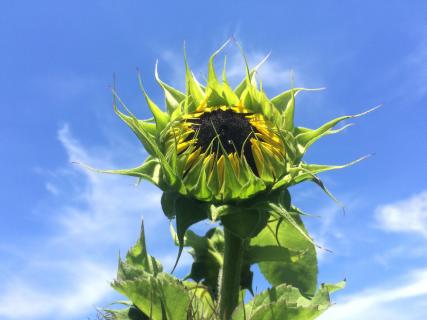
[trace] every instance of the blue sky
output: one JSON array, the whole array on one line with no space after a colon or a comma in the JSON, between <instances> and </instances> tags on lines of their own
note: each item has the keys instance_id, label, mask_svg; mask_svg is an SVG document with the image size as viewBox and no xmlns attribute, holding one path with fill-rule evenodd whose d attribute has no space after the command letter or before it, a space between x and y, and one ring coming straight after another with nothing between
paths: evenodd
<instances>
[{"instance_id":1,"label":"blue sky","mask_svg":"<svg viewBox=\"0 0 427 320\"><path fill-rule=\"evenodd\" d=\"M42 1L5 1L1 3L0 36L0 81L2 122L0 133L2 179L0 197L0 319L59 319L70 320L94 317L94 306L103 306L118 298L108 286L114 275L119 251L124 253L136 239L142 215L146 225L149 250L170 267L177 251L170 239L167 220L159 207L160 193L146 182L136 188L131 178L92 174L70 162L76 160L98 167L121 168L140 164L146 155L133 135L112 112L109 86L114 72L117 77L119 94L139 117L148 117L148 111L138 87L135 68L140 68L146 88L158 103L162 102L161 93L154 80L154 63L159 58L159 70L163 79L179 87L183 85L182 46L186 40L190 64L198 76L204 78L208 56L232 35L242 44L252 66L271 51L271 57L259 74L270 96L289 87L291 69L295 74L295 86L327 87L324 91L298 96L296 117L299 125L314 127L337 115L358 113L381 103L383 108L356 121L356 125L339 136L329 137L315 145L307 156L307 161L322 163L345 163L367 153L376 153L369 160L347 169L321 176L335 195L346 204L346 215L313 185L300 185L291 190L295 204L322 217L305 219L310 231L318 243L331 249L333 253L320 252L320 281L333 282L348 278L348 287L334 296L335 305L320 319L427 319L427 194L426 144L427 62L427 3L423 1L307 1L233 2L169 1ZM235 80L242 75L242 62L235 47L226 48L230 75ZM178 273L183 274L191 261L183 257ZM205 222L199 229L210 227Z\"/></svg>"}]
</instances>

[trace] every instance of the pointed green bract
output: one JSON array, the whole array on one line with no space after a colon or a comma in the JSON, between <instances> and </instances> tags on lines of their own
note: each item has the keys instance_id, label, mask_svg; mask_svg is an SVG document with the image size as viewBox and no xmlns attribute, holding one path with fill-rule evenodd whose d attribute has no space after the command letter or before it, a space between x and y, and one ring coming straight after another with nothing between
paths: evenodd
<instances>
[{"instance_id":1,"label":"pointed green bract","mask_svg":"<svg viewBox=\"0 0 427 320\"><path fill-rule=\"evenodd\" d=\"M169 121L170 117L169 114L161 110L150 98L145 90L143 86L142 81L140 74L138 74L138 78L140 87L142 91L148 106L155 120L157 128L156 132L161 132L167 125Z\"/></svg>"},{"instance_id":2,"label":"pointed green bract","mask_svg":"<svg viewBox=\"0 0 427 320\"><path fill-rule=\"evenodd\" d=\"M158 83L162 88L164 91L165 97L165 101L168 112L172 114L174 110L176 110L179 106L181 102L185 99L186 95L178 90L167 84L160 79L158 73L158 63L156 60L155 71L155 78Z\"/></svg>"}]
</instances>

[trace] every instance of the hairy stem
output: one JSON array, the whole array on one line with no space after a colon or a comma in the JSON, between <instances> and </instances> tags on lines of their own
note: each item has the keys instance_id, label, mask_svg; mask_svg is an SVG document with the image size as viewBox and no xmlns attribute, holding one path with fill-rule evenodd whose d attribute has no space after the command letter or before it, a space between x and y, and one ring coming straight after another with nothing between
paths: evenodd
<instances>
[{"instance_id":1,"label":"hairy stem","mask_svg":"<svg viewBox=\"0 0 427 320\"><path fill-rule=\"evenodd\" d=\"M244 240L236 236L225 228L224 229L224 259L221 279L220 288L220 301L219 299L220 315L222 320L231 320L231 315L238 303L240 290L241 269L243 257L244 245Z\"/></svg>"}]
</instances>

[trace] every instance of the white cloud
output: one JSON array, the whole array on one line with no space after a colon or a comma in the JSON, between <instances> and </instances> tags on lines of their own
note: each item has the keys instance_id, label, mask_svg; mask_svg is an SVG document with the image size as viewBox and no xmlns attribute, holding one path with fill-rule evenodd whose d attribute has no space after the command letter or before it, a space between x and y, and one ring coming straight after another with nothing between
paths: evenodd
<instances>
[{"instance_id":1,"label":"white cloud","mask_svg":"<svg viewBox=\"0 0 427 320\"><path fill-rule=\"evenodd\" d=\"M295 71L287 67L283 66L283 64L275 59L267 53L257 52L249 52L245 54L250 68L255 66L268 56L267 60L262 64L257 73L257 79L261 80L263 87L274 89L278 88L282 89L290 86L292 81L295 76ZM242 80L245 75L245 67L243 58L239 52L236 52L229 57L227 74L230 79L235 82ZM300 75L298 74L299 83L301 83Z\"/></svg>"},{"instance_id":2,"label":"white cloud","mask_svg":"<svg viewBox=\"0 0 427 320\"><path fill-rule=\"evenodd\" d=\"M307 80L305 76L301 74L300 66L296 66L296 70L285 66L280 62L273 57L275 56L270 56L261 67L257 73L257 79L261 80L264 88L273 89L282 89L291 86L293 79L297 80L298 85L304 86ZM233 85L237 85L245 76L245 69L244 60L238 48L232 44L224 52L224 56L227 56L227 77L229 82ZM183 64L184 64L182 55L176 53L169 50L161 52L160 66L164 60L171 70L168 80L174 85L183 89L185 72ZM245 55L250 68L254 67L264 59L268 54L268 52L252 51L246 51ZM195 65L190 62L190 67L198 79L202 82L206 79L207 71L207 66L205 62L201 65ZM218 68L218 76L222 71L223 63L220 56L217 59L216 66L221 68L221 72Z\"/></svg>"},{"instance_id":3,"label":"white cloud","mask_svg":"<svg viewBox=\"0 0 427 320\"><path fill-rule=\"evenodd\" d=\"M308 228L311 235L315 242L320 247L316 247L318 262L323 263L327 262L329 258L333 258L339 256L346 256L351 252L352 240L350 235L345 228L345 224L348 219L347 215L352 215L352 213L358 210L359 202L351 193L339 195L338 197L342 204L335 203L332 199L328 198L324 193L312 186L309 190L306 186L300 186L301 192L297 191L293 199L296 204L307 202L321 204L308 212L315 216L309 217L303 217L304 222ZM334 181L328 178L326 184L334 184Z\"/></svg>"},{"instance_id":4,"label":"white cloud","mask_svg":"<svg viewBox=\"0 0 427 320\"><path fill-rule=\"evenodd\" d=\"M74 237L77 242L92 242L122 243L130 240L127 232L140 218L143 213L150 213L153 209L159 211L160 193L156 188L144 184L144 188L136 187L132 184L136 181L131 178L127 178L120 176L100 174L88 170L75 164L75 169L79 169L86 179L86 185L76 200L84 206L77 206L73 203L62 208L58 220L64 228L61 232L61 237L68 241L67 237ZM117 167L110 161L111 155L102 154L98 149L99 157L91 157L87 152L72 136L67 125L58 132L59 139L67 151L70 162L77 161L95 166L99 168L110 168ZM162 216L161 212L155 212L146 219L147 230L156 226Z\"/></svg>"},{"instance_id":5,"label":"white cloud","mask_svg":"<svg viewBox=\"0 0 427 320\"><path fill-rule=\"evenodd\" d=\"M427 191L425 191L404 200L380 206L375 210L376 219L378 226L386 231L397 232L403 232L416 233L427 238Z\"/></svg>"},{"instance_id":6,"label":"white cloud","mask_svg":"<svg viewBox=\"0 0 427 320\"><path fill-rule=\"evenodd\" d=\"M320 262L324 261L325 257L326 259L330 253L328 250L334 251L334 244L339 243L342 245L342 242L338 241L342 237L342 233L337 229L336 224L336 220L340 213L342 213L342 208L335 203L331 203L322 208L316 211L316 217L312 217L316 220L315 227L311 234L314 240L317 245L316 249L317 253L317 257Z\"/></svg>"},{"instance_id":7,"label":"white cloud","mask_svg":"<svg viewBox=\"0 0 427 320\"><path fill-rule=\"evenodd\" d=\"M145 228L150 253L164 260L166 268L170 267L172 259L177 250L170 239L168 222L163 216L160 206L160 193L155 187L145 183L135 188L133 178L93 173L77 165L69 163L48 175L46 185L49 194L54 196L47 209L43 209L43 222L51 226L43 236L31 235L26 244L13 246L12 252L3 250L9 265L17 264L20 268L8 268L0 276L2 287L0 294L0 319L67 319L77 316L87 317L95 312L95 307L106 300L113 292L109 284L114 277L119 249L123 252L133 244L138 234L141 215L145 215ZM101 168L113 168L119 166L113 160L115 151L104 148L85 148L72 136L70 128L66 125L58 131L58 137L67 153L69 162L77 160ZM179 266L182 267L191 263L185 255ZM132 150L120 150L121 146L117 146L120 152L130 153ZM142 155L137 153L134 162ZM130 147L123 142L124 148Z\"/></svg>"},{"instance_id":8,"label":"white cloud","mask_svg":"<svg viewBox=\"0 0 427 320\"><path fill-rule=\"evenodd\" d=\"M51 183L49 182L48 181L45 185L47 192L48 190L51 194L56 195L60 194L59 193L59 191L57 187Z\"/></svg>"},{"instance_id":9,"label":"white cloud","mask_svg":"<svg viewBox=\"0 0 427 320\"><path fill-rule=\"evenodd\" d=\"M113 270L104 267L96 264L85 261L79 262L74 261L66 271L72 275L73 281L67 290L61 290L58 292L29 284L27 280L16 278L10 279L6 284L0 296L0 315L5 318L16 319L29 318L33 319L39 317L50 315L55 315L56 318L63 318L77 315L92 308L95 302L101 300L111 291L109 283L114 274Z\"/></svg>"},{"instance_id":10,"label":"white cloud","mask_svg":"<svg viewBox=\"0 0 427 320\"><path fill-rule=\"evenodd\" d=\"M427 296L427 269L412 272L407 276L400 280L399 284L393 286L389 285L373 288L340 299L337 304L333 306L320 317L321 320L345 320L376 319L398 320L402 319L409 320L423 319L427 318L427 310L426 306Z\"/></svg>"},{"instance_id":11,"label":"white cloud","mask_svg":"<svg viewBox=\"0 0 427 320\"><path fill-rule=\"evenodd\" d=\"M392 267L396 265L396 259L402 259L403 256L406 261L413 259L421 259L427 256L427 251L424 245L414 245L403 243L397 246L392 247L384 252L378 253L374 255L374 260L381 265L386 268Z\"/></svg>"}]
</instances>

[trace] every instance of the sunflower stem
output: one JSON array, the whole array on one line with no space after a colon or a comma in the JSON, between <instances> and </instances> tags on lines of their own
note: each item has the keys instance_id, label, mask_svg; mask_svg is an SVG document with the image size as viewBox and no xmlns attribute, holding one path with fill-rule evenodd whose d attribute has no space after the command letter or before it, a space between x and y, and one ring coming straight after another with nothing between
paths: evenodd
<instances>
[{"instance_id":1,"label":"sunflower stem","mask_svg":"<svg viewBox=\"0 0 427 320\"><path fill-rule=\"evenodd\" d=\"M222 320L230 320L233 311L236 307L238 303L240 290L241 269L243 258L244 244L244 240L236 236L224 227L224 259L220 287L220 295L219 299L220 315Z\"/></svg>"}]
</instances>

